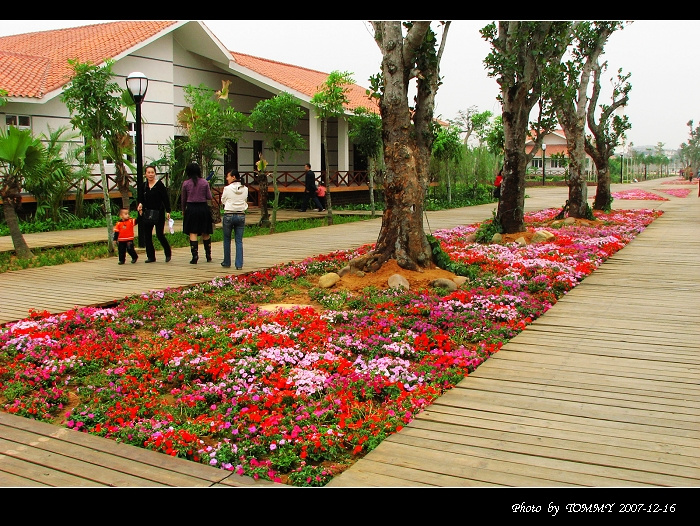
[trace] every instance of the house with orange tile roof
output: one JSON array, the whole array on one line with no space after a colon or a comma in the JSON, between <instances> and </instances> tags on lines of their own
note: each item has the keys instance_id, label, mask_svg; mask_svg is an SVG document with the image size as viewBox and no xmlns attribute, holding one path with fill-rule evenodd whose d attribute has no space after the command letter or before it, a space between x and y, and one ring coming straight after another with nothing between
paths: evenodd
<instances>
[{"instance_id":1,"label":"house with orange tile roof","mask_svg":"<svg viewBox=\"0 0 700 526\"><path fill-rule=\"evenodd\" d=\"M221 89L222 81L229 81L229 99L235 111L248 115L259 101L287 91L297 98L305 114L297 130L306 141L307 149L290 154L278 167L279 172L303 172L304 163L309 162L319 176L324 165L320 120L309 102L328 77L326 73L228 50L202 21L120 21L108 23L0 37L0 87L8 92L8 103L0 108L0 127L11 125L31 129L36 137L65 125L70 129L70 114L60 99L65 85L70 82L72 72L68 58L101 65L106 59L113 59L114 81L125 88L125 78L132 72L143 72L148 78L148 88L141 107L143 122L142 135L144 164L161 157L159 146L185 134L177 125L177 115L186 105L183 87L203 84L215 90ZM216 180L223 180L224 169L237 168L241 173L253 171L260 151L269 159L273 157L262 134L248 130L240 141L229 143L228 152L216 167ZM364 169L363 159L356 155L348 138L348 122L346 118L330 119L328 129L330 170L341 173ZM353 109L362 106L379 113L378 106L362 86L350 85L346 116L352 115ZM107 174L115 167L107 164Z\"/></svg>"},{"instance_id":2,"label":"house with orange tile roof","mask_svg":"<svg viewBox=\"0 0 700 526\"><path fill-rule=\"evenodd\" d=\"M569 156L566 141L566 135L562 129L557 129L544 136L543 141L544 149L535 152L530 162L529 171L539 174L543 173L543 162L545 175L560 175L565 174ZM586 160L585 171L590 178L593 173L592 158L586 154ZM526 154L530 154L534 146L534 141L529 137L525 145L525 150Z\"/></svg>"}]
</instances>

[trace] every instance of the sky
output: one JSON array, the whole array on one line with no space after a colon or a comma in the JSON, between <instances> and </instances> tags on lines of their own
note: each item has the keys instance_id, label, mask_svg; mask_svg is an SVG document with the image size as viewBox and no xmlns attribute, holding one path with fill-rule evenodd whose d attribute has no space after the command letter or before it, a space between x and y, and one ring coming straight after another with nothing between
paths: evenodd
<instances>
[{"instance_id":1,"label":"sky","mask_svg":"<svg viewBox=\"0 0 700 526\"><path fill-rule=\"evenodd\" d=\"M602 59L608 61L608 80L622 67L624 73L631 73L630 101L625 111L633 127L627 133L627 145L654 147L662 142L665 149L676 149L689 138L688 121L693 120L695 127L700 123L700 68L695 67L700 61L700 20L636 20L611 36ZM356 84L369 87L369 77L380 70L381 54L373 38L371 26L366 20L203 20L205 24L227 49L329 73L334 70L351 73ZM495 79L489 76L483 62L491 48L478 31L492 20L453 20L449 30L440 69L443 80L436 97L435 116L445 120L457 118L458 111L476 107L478 112L487 111L500 114L500 105L497 101L498 85ZM9 20L1 19L0 36L106 22L106 20ZM610 103L611 85L604 81L603 88L608 90L598 103Z\"/></svg>"}]
</instances>

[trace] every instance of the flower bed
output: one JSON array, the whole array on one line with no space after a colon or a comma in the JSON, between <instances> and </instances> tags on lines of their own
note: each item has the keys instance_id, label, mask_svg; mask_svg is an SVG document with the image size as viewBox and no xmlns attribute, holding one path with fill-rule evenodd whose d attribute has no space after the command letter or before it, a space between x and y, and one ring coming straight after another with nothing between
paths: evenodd
<instances>
[{"instance_id":1,"label":"flower bed","mask_svg":"<svg viewBox=\"0 0 700 526\"><path fill-rule=\"evenodd\" d=\"M660 191L673 196L678 197L684 198L688 196L691 192L691 188L670 188L668 189L660 189Z\"/></svg>"},{"instance_id":2,"label":"flower bed","mask_svg":"<svg viewBox=\"0 0 700 526\"><path fill-rule=\"evenodd\" d=\"M481 245L467 240L478 228L477 224L433 232L443 250L466 269L467 282L454 292L432 289L409 290L369 288L357 293L337 287L322 289L315 285L320 275L341 268L351 259L372 248L370 244L355 251L341 251L248 274L216 279L204 285L133 295L114 308L82 308L55 315L39 312L0 329L0 401L3 410L244 474L301 486L321 486L413 419L416 414L465 377L654 220L662 211L646 209L594 212L598 221L552 229L554 241L520 247L517 243ZM525 215L528 230L548 226L560 210L550 209ZM259 306L303 296L312 304L269 312Z\"/></svg>"},{"instance_id":3,"label":"flower bed","mask_svg":"<svg viewBox=\"0 0 700 526\"><path fill-rule=\"evenodd\" d=\"M653 200L668 201L668 198L640 189L627 189L617 192L612 192L611 194L614 199L629 200Z\"/></svg>"}]
</instances>

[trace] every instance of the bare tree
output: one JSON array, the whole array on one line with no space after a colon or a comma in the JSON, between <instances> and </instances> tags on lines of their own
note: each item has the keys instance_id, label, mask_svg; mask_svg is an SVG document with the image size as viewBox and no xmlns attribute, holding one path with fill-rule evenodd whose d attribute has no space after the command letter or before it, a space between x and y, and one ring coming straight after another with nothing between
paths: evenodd
<instances>
[{"instance_id":1,"label":"bare tree","mask_svg":"<svg viewBox=\"0 0 700 526\"><path fill-rule=\"evenodd\" d=\"M616 115L616 110L626 105L629 100L629 93L632 87L628 80L631 74L623 75L621 69L618 70L617 78L613 86L612 105L600 104L600 116L596 119L596 110L601 90L600 79L601 71L607 67L607 62L601 65L596 64L593 69L593 87L587 110L587 123L593 137L586 136L585 141L586 152L593 159L597 172L597 186L593 209L598 210L610 210L612 199L610 188L611 180L609 166L609 161L625 132L631 127L628 117Z\"/></svg>"},{"instance_id":2,"label":"bare tree","mask_svg":"<svg viewBox=\"0 0 700 526\"><path fill-rule=\"evenodd\" d=\"M555 107L559 123L565 132L569 157L569 188L568 211L569 217L584 218L590 216L590 208L587 201L587 180L585 172L586 155L585 148L585 132L589 86L593 72L611 34L622 26L621 22L614 21L592 22L578 22L574 27L575 42L569 59L560 63L558 68L549 68L550 76L546 89Z\"/></svg>"},{"instance_id":3,"label":"bare tree","mask_svg":"<svg viewBox=\"0 0 700 526\"><path fill-rule=\"evenodd\" d=\"M494 114L487 110L480 113L476 106L470 106L465 110L459 110L455 119L446 119L450 124L459 130L459 133L464 133L464 145L466 146L472 133L477 133L485 128Z\"/></svg>"}]
</instances>

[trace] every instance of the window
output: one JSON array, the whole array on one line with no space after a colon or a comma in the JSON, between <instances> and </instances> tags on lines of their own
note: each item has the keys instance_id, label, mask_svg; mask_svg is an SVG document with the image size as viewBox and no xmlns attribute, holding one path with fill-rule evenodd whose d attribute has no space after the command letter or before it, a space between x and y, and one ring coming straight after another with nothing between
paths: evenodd
<instances>
[{"instance_id":1,"label":"window","mask_svg":"<svg viewBox=\"0 0 700 526\"><path fill-rule=\"evenodd\" d=\"M541 168L542 166L542 159L541 157L539 158L533 158L532 161L531 166L534 168Z\"/></svg>"},{"instance_id":2,"label":"window","mask_svg":"<svg viewBox=\"0 0 700 526\"><path fill-rule=\"evenodd\" d=\"M551 159L551 164L552 168L565 168L567 164L565 159L563 157L559 158L555 157Z\"/></svg>"},{"instance_id":3,"label":"window","mask_svg":"<svg viewBox=\"0 0 700 526\"><path fill-rule=\"evenodd\" d=\"M31 129L31 120L30 116L22 115L13 115L7 114L5 120L6 127L13 126L19 129Z\"/></svg>"}]
</instances>

